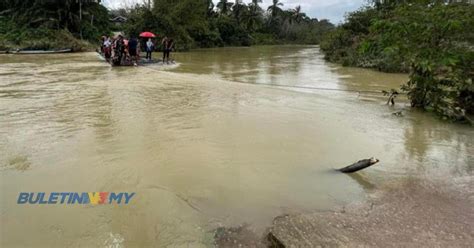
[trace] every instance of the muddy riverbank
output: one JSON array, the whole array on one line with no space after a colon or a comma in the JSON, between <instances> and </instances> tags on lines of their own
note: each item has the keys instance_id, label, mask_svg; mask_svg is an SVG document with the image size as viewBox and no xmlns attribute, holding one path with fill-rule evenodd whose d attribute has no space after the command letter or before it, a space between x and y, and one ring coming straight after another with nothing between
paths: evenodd
<instances>
[{"instance_id":1,"label":"muddy riverbank","mask_svg":"<svg viewBox=\"0 0 474 248\"><path fill-rule=\"evenodd\" d=\"M456 188L446 183L423 183L412 178L400 185L389 186L372 193L368 200L339 207L331 211L283 215L276 217L270 227L263 233L256 234L246 226L242 226L234 228L219 228L215 234L215 243L217 247L470 247L474 242L474 195L472 177L464 178ZM460 186L465 189L460 191Z\"/></svg>"}]
</instances>

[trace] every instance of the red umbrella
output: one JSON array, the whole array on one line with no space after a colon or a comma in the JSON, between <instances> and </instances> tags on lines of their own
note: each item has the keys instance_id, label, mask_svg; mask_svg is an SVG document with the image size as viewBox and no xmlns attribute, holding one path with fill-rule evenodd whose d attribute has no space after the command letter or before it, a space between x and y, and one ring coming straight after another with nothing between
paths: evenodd
<instances>
[{"instance_id":1,"label":"red umbrella","mask_svg":"<svg viewBox=\"0 0 474 248\"><path fill-rule=\"evenodd\" d=\"M141 32L139 36L143 38L152 38L156 37L156 35L150 32Z\"/></svg>"}]
</instances>

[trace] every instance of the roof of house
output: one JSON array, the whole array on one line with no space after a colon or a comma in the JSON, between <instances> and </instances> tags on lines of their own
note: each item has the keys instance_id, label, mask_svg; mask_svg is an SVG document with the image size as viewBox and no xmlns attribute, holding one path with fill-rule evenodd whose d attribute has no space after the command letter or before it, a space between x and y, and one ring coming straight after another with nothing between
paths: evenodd
<instances>
[{"instance_id":1,"label":"roof of house","mask_svg":"<svg viewBox=\"0 0 474 248\"><path fill-rule=\"evenodd\" d=\"M112 21L110 22L126 22L127 20L127 18L122 16L117 16L108 20Z\"/></svg>"}]
</instances>

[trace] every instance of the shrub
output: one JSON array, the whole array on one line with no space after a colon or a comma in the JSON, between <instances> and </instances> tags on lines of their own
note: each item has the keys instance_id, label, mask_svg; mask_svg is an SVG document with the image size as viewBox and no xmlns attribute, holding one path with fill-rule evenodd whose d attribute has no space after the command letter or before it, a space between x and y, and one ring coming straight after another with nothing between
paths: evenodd
<instances>
[{"instance_id":1,"label":"shrub","mask_svg":"<svg viewBox=\"0 0 474 248\"><path fill-rule=\"evenodd\" d=\"M321 48L328 60L346 65L374 68L386 72L410 72L410 80L401 88L406 91L413 107L417 107L434 112L446 118L457 120L469 119L466 115L474 112L473 104L474 94L473 84L474 52L474 5L461 3L447 4L437 1L410 1L409 3L403 2L392 2L388 5L377 5L371 8L365 8L350 14L345 23L329 34L325 36L321 44Z\"/></svg>"}]
</instances>

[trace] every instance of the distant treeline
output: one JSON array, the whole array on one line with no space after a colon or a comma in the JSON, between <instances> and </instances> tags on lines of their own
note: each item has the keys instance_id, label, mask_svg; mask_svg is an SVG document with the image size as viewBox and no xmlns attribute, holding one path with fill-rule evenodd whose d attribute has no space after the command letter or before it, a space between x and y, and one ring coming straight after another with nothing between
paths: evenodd
<instances>
[{"instance_id":1,"label":"distant treeline","mask_svg":"<svg viewBox=\"0 0 474 248\"><path fill-rule=\"evenodd\" d=\"M346 65L373 68L388 72L410 72L410 80L401 88L407 92L413 106L432 111L446 118L469 121L469 115L474 114L474 6L471 1L403 0L387 0L383 1L373 1L372 5L351 13L347 17L345 22L327 35L320 46L328 60Z\"/></svg>"},{"instance_id":2,"label":"distant treeline","mask_svg":"<svg viewBox=\"0 0 474 248\"><path fill-rule=\"evenodd\" d=\"M240 0L233 2L222 0L215 5L212 0L155 0L149 5L137 5L130 9L114 11L116 15L121 15L129 18L124 27L127 34L135 35L144 30L155 32L161 35L167 35L175 38L178 49L186 49L194 47L239 46L246 46L254 44L272 44L295 43L318 44L325 33L335 27L327 20L312 19L305 14L299 6L294 9L284 10L283 5L279 0L273 0L273 4L264 10L260 5L262 0L254 0L247 5Z\"/></svg>"},{"instance_id":3,"label":"distant treeline","mask_svg":"<svg viewBox=\"0 0 474 248\"><path fill-rule=\"evenodd\" d=\"M279 0L274 0L271 6L265 9L260 6L262 0L253 0L250 4L246 4L239 0L232 2L222 0L215 6L211 0L149 0L150 4L138 4L130 8L110 11L100 4L101 0L1 0L0 5L0 50L16 48L37 49L67 48L72 47L79 50L88 45L85 41L97 42L102 35L109 34L115 27L115 31L125 31L126 35L136 36L143 31L151 31L161 35L167 35L173 37L178 49L187 49L195 47L234 46L246 46L254 44L282 44L291 43L318 44L325 33L334 28L333 24L326 20L312 19L305 14L299 6L294 9L284 10L283 5ZM118 27L110 23L110 19L119 15L127 18L127 22Z\"/></svg>"}]
</instances>

